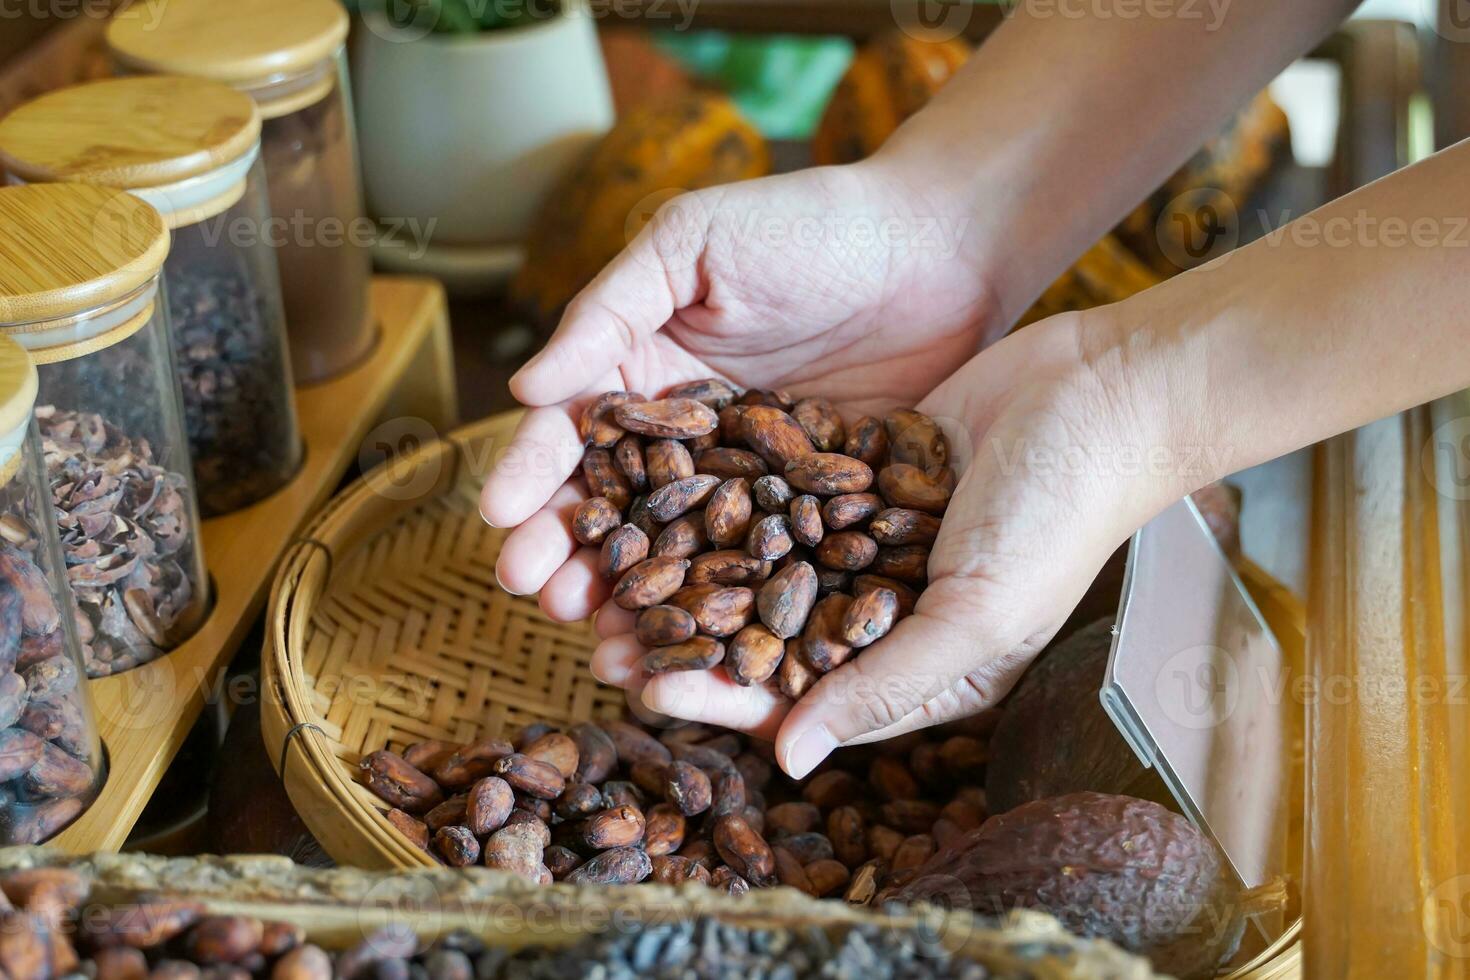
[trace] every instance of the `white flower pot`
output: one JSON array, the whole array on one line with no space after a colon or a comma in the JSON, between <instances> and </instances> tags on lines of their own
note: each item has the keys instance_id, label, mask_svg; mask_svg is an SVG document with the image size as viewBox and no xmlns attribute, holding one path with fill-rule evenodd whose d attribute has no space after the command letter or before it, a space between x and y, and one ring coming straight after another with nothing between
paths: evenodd
<instances>
[{"instance_id":1,"label":"white flower pot","mask_svg":"<svg viewBox=\"0 0 1470 980\"><path fill-rule=\"evenodd\" d=\"M514 243L521 240L544 194L587 147L613 124L614 109L593 20L582 2L564 2L554 18L525 26L467 36L434 35L412 25L396 27L369 9L353 46L353 75L367 206L380 220L416 219L438 245Z\"/></svg>"}]
</instances>

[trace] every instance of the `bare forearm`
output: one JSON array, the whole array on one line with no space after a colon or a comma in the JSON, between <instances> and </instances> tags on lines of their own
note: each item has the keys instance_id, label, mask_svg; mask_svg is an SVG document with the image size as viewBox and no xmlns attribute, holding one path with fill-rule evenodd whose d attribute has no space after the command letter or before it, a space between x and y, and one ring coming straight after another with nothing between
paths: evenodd
<instances>
[{"instance_id":1,"label":"bare forearm","mask_svg":"<svg viewBox=\"0 0 1470 980\"><path fill-rule=\"evenodd\" d=\"M1356 0L1025 0L933 102L894 135L879 156L889 165L924 176L973 208L972 246L992 273L1007 313L1017 316L1062 269L1167 177L1279 71L1326 36L1356 6Z\"/></svg>"}]
</instances>

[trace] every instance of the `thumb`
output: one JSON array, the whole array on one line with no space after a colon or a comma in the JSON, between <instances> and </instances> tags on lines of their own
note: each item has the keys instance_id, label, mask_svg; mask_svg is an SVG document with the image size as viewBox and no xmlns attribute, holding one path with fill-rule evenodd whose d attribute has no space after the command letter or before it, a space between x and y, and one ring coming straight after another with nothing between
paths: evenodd
<instances>
[{"instance_id":1,"label":"thumb","mask_svg":"<svg viewBox=\"0 0 1470 980\"><path fill-rule=\"evenodd\" d=\"M524 404L540 406L564 401L585 390L590 384L624 362L629 354L670 320L676 311L696 301L701 293L699 268L709 233L709 210L700 194L686 193L670 199L659 208L631 241L569 304L554 334L543 349L518 371L509 384L513 394Z\"/></svg>"}]
</instances>

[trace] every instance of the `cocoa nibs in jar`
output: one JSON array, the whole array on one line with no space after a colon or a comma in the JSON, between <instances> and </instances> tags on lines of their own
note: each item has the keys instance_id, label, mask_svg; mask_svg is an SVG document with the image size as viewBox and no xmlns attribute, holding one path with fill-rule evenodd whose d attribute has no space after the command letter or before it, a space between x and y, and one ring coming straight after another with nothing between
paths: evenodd
<instances>
[{"instance_id":1,"label":"cocoa nibs in jar","mask_svg":"<svg viewBox=\"0 0 1470 980\"><path fill-rule=\"evenodd\" d=\"M790 698L799 697L817 677L845 663L910 613L927 580L927 559L955 483L946 439L935 421L911 409L857 419L849 428L835 407L823 397L794 400L783 392L754 390L741 394L717 378L678 385L657 401L629 392L607 392L588 405L579 425L586 448L581 471L591 494L573 513L572 532L581 544L602 549L600 571L614 584L614 602L638 614L637 636L652 649L641 665L646 673L723 668L743 685L772 683ZM783 661L794 654L803 662L783 671Z\"/></svg>"},{"instance_id":2,"label":"cocoa nibs in jar","mask_svg":"<svg viewBox=\"0 0 1470 980\"><path fill-rule=\"evenodd\" d=\"M842 749L808 779L794 782L773 767L769 744L700 724L658 733L630 721L584 722L560 731L538 722L507 740L487 738L463 745L433 740L370 753L359 763L364 784L387 805L383 816L411 842L441 863L458 867L478 864L507 871L537 883L615 884L696 882L734 894L784 883L817 897L834 896L863 906L884 888L900 885L940 848L957 844L987 816L983 783L988 740L997 716L989 713L868 747Z\"/></svg>"}]
</instances>

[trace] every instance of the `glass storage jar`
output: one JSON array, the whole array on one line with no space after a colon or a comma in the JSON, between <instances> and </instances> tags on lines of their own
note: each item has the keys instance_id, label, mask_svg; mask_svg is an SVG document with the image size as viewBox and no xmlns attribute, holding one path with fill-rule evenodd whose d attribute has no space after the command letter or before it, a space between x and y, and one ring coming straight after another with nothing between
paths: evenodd
<instances>
[{"instance_id":1,"label":"glass storage jar","mask_svg":"<svg viewBox=\"0 0 1470 980\"><path fill-rule=\"evenodd\" d=\"M125 189L155 206L172 231L172 245L165 265L169 319L200 508L206 518L230 512L263 498L287 483L298 468L302 453L285 346L285 328L276 260L267 239L271 224L259 152L259 117L252 99L222 84L194 78L151 76L100 81L58 90L25 104L0 121L0 162L11 182L78 181Z\"/></svg>"},{"instance_id":2,"label":"glass storage jar","mask_svg":"<svg viewBox=\"0 0 1470 980\"><path fill-rule=\"evenodd\" d=\"M108 27L107 40L114 60L127 71L204 77L225 83L255 98L263 118L262 149L275 227L293 370L298 383L320 382L353 366L367 355L377 337L368 302L370 260L366 240L373 227L364 219L357 148L343 55L349 20L338 0L236 0L225 5L208 0L170 0L165 4L136 4L119 12Z\"/></svg>"},{"instance_id":3,"label":"glass storage jar","mask_svg":"<svg viewBox=\"0 0 1470 980\"><path fill-rule=\"evenodd\" d=\"M65 577L40 441L32 415L37 393L37 372L21 346L0 336L0 845L35 844L51 838L85 809L100 790L104 766L83 673L72 598ZM0 312L9 304L10 277L0 269Z\"/></svg>"},{"instance_id":4,"label":"glass storage jar","mask_svg":"<svg viewBox=\"0 0 1470 980\"><path fill-rule=\"evenodd\" d=\"M0 332L24 346L37 366L39 389L35 412L67 577L77 608L77 637L88 677L107 675L151 661L192 635L206 616L208 589L178 383L173 368L161 281L170 235L158 211L127 192L77 182L0 187Z\"/></svg>"}]
</instances>

